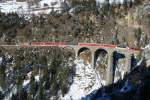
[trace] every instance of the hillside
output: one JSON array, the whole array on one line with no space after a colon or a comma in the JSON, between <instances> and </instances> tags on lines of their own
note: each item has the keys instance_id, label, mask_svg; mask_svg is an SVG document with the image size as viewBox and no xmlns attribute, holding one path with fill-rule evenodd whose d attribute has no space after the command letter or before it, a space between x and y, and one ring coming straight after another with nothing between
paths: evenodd
<instances>
[{"instance_id":1,"label":"hillside","mask_svg":"<svg viewBox=\"0 0 150 100\"><path fill-rule=\"evenodd\" d=\"M0 100L149 100L150 86L149 87L150 65L150 1L148 0L122 0L50 0L0 0ZM32 42L45 42L54 44L59 42L67 45L74 46L80 43L93 43L110 45L111 44L115 45L116 50L109 55L107 51L100 51L97 55L97 51L94 50L94 66L92 63L92 53L89 49L76 53L79 55L77 58L74 50L68 47L46 46L32 46ZM106 86L107 81L106 76L107 76L108 60L112 62L113 84ZM140 55L132 55L129 59L125 59L127 55L121 53L117 48L128 50L134 49L140 50ZM125 62L126 60L131 60L131 67L130 73L126 74ZM28 46L24 45L28 43ZM130 52L124 51L130 54ZM117 58L117 54L120 56ZM107 59L111 57L113 59Z\"/></svg>"},{"instance_id":2,"label":"hillside","mask_svg":"<svg viewBox=\"0 0 150 100\"><path fill-rule=\"evenodd\" d=\"M9 44L10 41L12 45L13 44L16 44L24 42L41 41L59 41L74 44L78 42L86 42L91 43L95 42L98 43L117 44L118 46L125 47L130 46L128 47L136 48L143 47L147 44L150 37L149 33L150 31L148 27L150 26L149 23L149 5L146 6L148 7L143 6L149 3L145 1L143 1L138 4L134 3L116 4L114 3L110 5L106 2L104 6L101 9L93 7L93 9L92 10L90 5L89 7L90 2L87 2L78 6L78 2L74 3L75 2L69 2L72 7L69 11L69 13L67 9L64 11L60 13L54 10L51 11L49 15L41 14L39 16L32 14L31 13L29 18L29 16L25 14L25 15L22 14L18 16L16 14L12 14L11 17L7 17L11 15L9 14L1 14L1 34L2 44ZM19 26L12 27L11 24L15 23L21 21L21 28L19 24ZM3 31L3 27L7 29L8 26L8 30ZM8 22L11 22L9 27ZM47 2L45 1L39 1L42 2ZM7 25L4 27L5 23ZM63 7L67 7L67 5ZM15 20L11 19L15 18ZM94 2L93 5L95 5ZM140 12L143 11L143 13ZM40 10L35 10L38 11Z\"/></svg>"}]
</instances>

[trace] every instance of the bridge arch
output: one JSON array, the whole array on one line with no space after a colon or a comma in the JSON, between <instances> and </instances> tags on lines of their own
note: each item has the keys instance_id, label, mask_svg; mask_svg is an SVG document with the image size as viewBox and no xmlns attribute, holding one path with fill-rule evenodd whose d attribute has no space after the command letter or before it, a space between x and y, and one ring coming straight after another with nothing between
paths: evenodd
<instances>
[{"instance_id":1,"label":"bridge arch","mask_svg":"<svg viewBox=\"0 0 150 100\"><path fill-rule=\"evenodd\" d=\"M94 60L93 64L94 62L94 67L98 72L101 77L102 80L106 80L106 72L108 65L108 53L105 49L101 48L97 49L94 53Z\"/></svg>"},{"instance_id":2,"label":"bridge arch","mask_svg":"<svg viewBox=\"0 0 150 100\"><path fill-rule=\"evenodd\" d=\"M87 47L83 47L79 49L77 53L77 56L81 55L79 54L82 53L84 51L89 50L91 53L91 50Z\"/></svg>"},{"instance_id":3,"label":"bridge arch","mask_svg":"<svg viewBox=\"0 0 150 100\"><path fill-rule=\"evenodd\" d=\"M79 59L83 59L83 63L86 65L92 63L92 59L93 55L92 57L92 52L90 48L86 47L82 47L78 49L77 56Z\"/></svg>"},{"instance_id":4,"label":"bridge arch","mask_svg":"<svg viewBox=\"0 0 150 100\"><path fill-rule=\"evenodd\" d=\"M125 52L115 51L114 50L113 54L112 58L113 56L113 61L112 66L113 64L112 68L113 74L113 81L115 82L123 78L126 73L126 57Z\"/></svg>"},{"instance_id":5,"label":"bridge arch","mask_svg":"<svg viewBox=\"0 0 150 100\"><path fill-rule=\"evenodd\" d=\"M104 49L102 48L97 49L94 53L94 68L96 64L96 60L97 61L99 56L102 56L103 58L107 56L108 52Z\"/></svg>"}]
</instances>

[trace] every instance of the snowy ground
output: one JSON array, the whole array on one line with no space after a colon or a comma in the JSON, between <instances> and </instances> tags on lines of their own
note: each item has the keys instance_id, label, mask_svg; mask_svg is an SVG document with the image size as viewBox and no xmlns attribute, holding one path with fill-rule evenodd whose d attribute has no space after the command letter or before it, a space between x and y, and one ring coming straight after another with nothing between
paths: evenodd
<instances>
[{"instance_id":1,"label":"snowy ground","mask_svg":"<svg viewBox=\"0 0 150 100\"><path fill-rule=\"evenodd\" d=\"M83 64L83 60L77 60L75 61L76 65L76 73L73 84L72 84L68 93L68 94L63 97L62 100L79 100L83 97L84 97L88 94L97 89L101 87L101 83L100 78L96 73L92 66L90 65L92 64L88 64L87 66Z\"/></svg>"},{"instance_id":2,"label":"snowy ground","mask_svg":"<svg viewBox=\"0 0 150 100\"><path fill-rule=\"evenodd\" d=\"M28 3L27 2L23 2L9 1L0 3L0 11L6 13L17 12L19 14L42 14L40 13L49 14L52 10L53 9L47 8L49 9L42 9L48 7L52 7L56 8L54 10L60 10L59 6L60 8L61 6L61 2L64 0L41 0L38 5L37 7L37 5L33 5L29 7ZM47 5L46 7L43 5Z\"/></svg>"},{"instance_id":3,"label":"snowy ground","mask_svg":"<svg viewBox=\"0 0 150 100\"><path fill-rule=\"evenodd\" d=\"M1 12L9 13L12 12L19 12L20 14L21 11L25 11L26 12L28 7L26 2L19 2L7 1L9 2L0 3L0 8Z\"/></svg>"},{"instance_id":4,"label":"snowy ground","mask_svg":"<svg viewBox=\"0 0 150 100\"><path fill-rule=\"evenodd\" d=\"M11 84L8 91L8 94L6 94L4 100L10 100L13 94L16 94L17 90L17 89L16 85Z\"/></svg>"},{"instance_id":5,"label":"snowy ground","mask_svg":"<svg viewBox=\"0 0 150 100\"><path fill-rule=\"evenodd\" d=\"M123 60L124 59L121 59L117 62L119 62L117 67L116 68L115 73L114 80L115 84L118 80L123 79L126 72L125 63Z\"/></svg>"},{"instance_id":6,"label":"snowy ground","mask_svg":"<svg viewBox=\"0 0 150 100\"><path fill-rule=\"evenodd\" d=\"M109 3L113 3L114 2L119 3L123 3L125 1L123 0L109 0ZM96 0L97 3L102 3L106 1L107 0Z\"/></svg>"},{"instance_id":7,"label":"snowy ground","mask_svg":"<svg viewBox=\"0 0 150 100\"><path fill-rule=\"evenodd\" d=\"M26 2L16 2L16 0L11 1L1 2L0 3L0 11L5 13L16 12L20 14L43 14L43 13L45 14L49 14L52 10L53 9L47 8L49 9L42 9L45 8L50 7L54 7L55 9L53 10L57 11L60 11L61 10L60 6L61 8L61 3L65 1L66 0L41 0L36 6L35 4L29 7L28 3ZM112 2L119 3L123 3L124 0L109 0L110 3L114 3ZM98 5L104 2L106 0L96 0L97 5ZM135 0L131 0L133 1Z\"/></svg>"},{"instance_id":8,"label":"snowy ground","mask_svg":"<svg viewBox=\"0 0 150 100\"><path fill-rule=\"evenodd\" d=\"M91 64L85 65L84 64L82 59L77 59L76 61L75 59L76 69L76 74L74 78L74 81L70 88L69 92L61 99L66 100L82 100L80 99L84 97L93 91L98 89L104 85L104 86L106 85L106 81L101 78L102 77L100 73L99 74L98 70L94 69L92 65ZM124 61L123 59L119 61L118 68L116 68L114 82L116 82L121 79L123 79L125 72L124 65Z\"/></svg>"}]
</instances>

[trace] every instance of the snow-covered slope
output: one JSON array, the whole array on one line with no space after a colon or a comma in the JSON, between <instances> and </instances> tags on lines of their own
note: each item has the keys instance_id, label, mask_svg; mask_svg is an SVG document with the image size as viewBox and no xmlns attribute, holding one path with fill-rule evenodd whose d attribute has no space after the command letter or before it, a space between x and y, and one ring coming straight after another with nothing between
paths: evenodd
<instances>
[{"instance_id":1,"label":"snow-covered slope","mask_svg":"<svg viewBox=\"0 0 150 100\"><path fill-rule=\"evenodd\" d=\"M110 3L116 2L117 3L123 3L125 1L123 0L109 0ZM96 0L97 3L102 3L106 1L107 0Z\"/></svg>"},{"instance_id":2,"label":"snow-covered slope","mask_svg":"<svg viewBox=\"0 0 150 100\"><path fill-rule=\"evenodd\" d=\"M42 0L37 4L39 5L33 5L29 7L28 3L27 2L23 2L9 1L1 3L0 4L0 11L3 12L7 13L16 12L20 14L29 14L29 13L33 14L46 13L46 14L50 13L52 9L47 8L50 7L54 7L55 9L53 10L60 10L61 4L62 1L63 3L63 0ZM48 9L45 9L46 8Z\"/></svg>"},{"instance_id":3,"label":"snow-covered slope","mask_svg":"<svg viewBox=\"0 0 150 100\"><path fill-rule=\"evenodd\" d=\"M25 11L26 13L28 6L26 2L17 2L7 1L9 2L1 3L0 4L0 11L3 12L8 13L12 12L16 12Z\"/></svg>"},{"instance_id":4,"label":"snow-covered slope","mask_svg":"<svg viewBox=\"0 0 150 100\"><path fill-rule=\"evenodd\" d=\"M60 7L61 6L61 2L63 2L63 0L43 0L39 2L40 6L43 7L45 6L43 5L46 5L52 7Z\"/></svg>"},{"instance_id":5,"label":"snow-covered slope","mask_svg":"<svg viewBox=\"0 0 150 100\"><path fill-rule=\"evenodd\" d=\"M88 65L85 65L83 60L82 59L81 57L80 59L76 59L75 61L76 67L76 73L75 75L73 84L71 86L69 91L65 97L63 97L63 100L81 100L81 98L86 96L87 94L91 93L91 92L96 90L103 86L106 86L106 77L104 78L102 77L106 75L102 75L107 73L106 72L102 73L100 70L96 69L94 69L94 67L89 63L86 64ZM124 63L124 59L120 59L118 62L118 66L115 71L114 81L115 83L119 80L123 79L124 78L125 70ZM96 62L97 64L102 62L105 63L104 59L108 56L104 57L101 55L100 54ZM100 67L99 65L98 67Z\"/></svg>"},{"instance_id":6,"label":"snow-covered slope","mask_svg":"<svg viewBox=\"0 0 150 100\"><path fill-rule=\"evenodd\" d=\"M8 13L12 12L16 12L20 14L20 13L27 14L29 13L34 14L46 13L47 14L51 12L53 10L47 7L54 7L55 9L54 8L55 12L57 10L61 10L61 7L60 9L62 2L66 1L64 0L42 0L37 4L35 6L35 4L31 6L29 6L27 2L16 2L16 0L12 0L14 1L0 2L0 11L3 12ZM123 3L124 0L109 0L110 3L114 3L112 2L119 3ZM97 5L101 4L102 3L106 1L104 0L96 0ZM135 0L131 0L133 1Z\"/></svg>"},{"instance_id":7,"label":"snow-covered slope","mask_svg":"<svg viewBox=\"0 0 150 100\"><path fill-rule=\"evenodd\" d=\"M73 84L72 84L68 93L69 94L67 94L61 99L66 100L80 100L80 99L88 94L93 91L96 90L101 87L101 83L100 78L97 73L94 69L91 64L85 65L83 64L83 60L77 60L75 61L76 65L76 73Z\"/></svg>"}]
</instances>

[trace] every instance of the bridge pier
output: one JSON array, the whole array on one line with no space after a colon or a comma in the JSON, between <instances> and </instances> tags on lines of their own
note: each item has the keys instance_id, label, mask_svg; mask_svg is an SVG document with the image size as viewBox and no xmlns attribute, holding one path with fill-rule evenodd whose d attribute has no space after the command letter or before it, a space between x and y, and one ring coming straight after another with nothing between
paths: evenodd
<instances>
[{"instance_id":1,"label":"bridge pier","mask_svg":"<svg viewBox=\"0 0 150 100\"><path fill-rule=\"evenodd\" d=\"M113 83L113 52L109 51L111 52L108 52L108 64L106 72L106 85L109 85Z\"/></svg>"},{"instance_id":2,"label":"bridge pier","mask_svg":"<svg viewBox=\"0 0 150 100\"><path fill-rule=\"evenodd\" d=\"M74 47L75 55L76 60L77 59L79 55L78 54L79 48L78 47Z\"/></svg>"},{"instance_id":3,"label":"bridge pier","mask_svg":"<svg viewBox=\"0 0 150 100\"><path fill-rule=\"evenodd\" d=\"M125 54L125 60L126 58L125 63L126 73L129 73L131 70L131 54Z\"/></svg>"},{"instance_id":4,"label":"bridge pier","mask_svg":"<svg viewBox=\"0 0 150 100\"><path fill-rule=\"evenodd\" d=\"M95 67L95 61L94 56L94 52L91 52L91 64L94 69Z\"/></svg>"},{"instance_id":5,"label":"bridge pier","mask_svg":"<svg viewBox=\"0 0 150 100\"><path fill-rule=\"evenodd\" d=\"M112 48L107 48L103 49L106 50L108 54L107 66L106 73L106 81L105 85L109 85L113 83L114 81L114 77L113 66L114 68L113 61L113 52L117 50L116 49ZM73 47L75 51L75 56L77 59L79 55L78 54L79 50L84 47L87 47L89 51L90 49L91 53L91 65L94 69L95 67L95 53L98 49L102 49L99 47L92 47L94 46L90 47L85 46L81 47L83 46L73 46ZM128 50L124 49L125 50L117 48L119 49L118 51L122 53L123 54L125 54L125 67L124 65L125 69L125 72L128 74L131 70L131 56L132 52L128 52L126 51Z\"/></svg>"}]
</instances>

